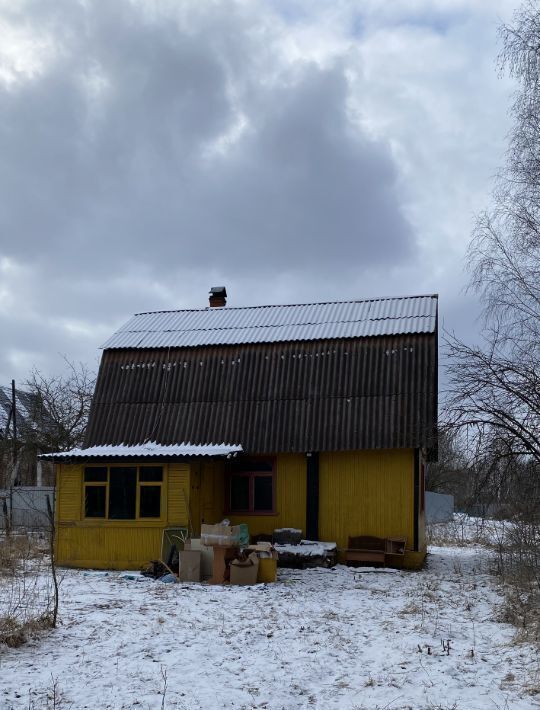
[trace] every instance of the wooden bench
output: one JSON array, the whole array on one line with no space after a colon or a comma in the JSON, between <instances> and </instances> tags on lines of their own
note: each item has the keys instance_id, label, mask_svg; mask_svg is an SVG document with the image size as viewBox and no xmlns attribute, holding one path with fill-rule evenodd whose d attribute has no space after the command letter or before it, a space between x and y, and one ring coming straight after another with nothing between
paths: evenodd
<instances>
[{"instance_id":1,"label":"wooden bench","mask_svg":"<svg viewBox=\"0 0 540 710\"><path fill-rule=\"evenodd\" d=\"M348 547L343 551L346 564L353 563L374 563L386 565L402 565L405 551L406 542L406 538L382 538L371 536L357 536L348 538Z\"/></svg>"}]
</instances>

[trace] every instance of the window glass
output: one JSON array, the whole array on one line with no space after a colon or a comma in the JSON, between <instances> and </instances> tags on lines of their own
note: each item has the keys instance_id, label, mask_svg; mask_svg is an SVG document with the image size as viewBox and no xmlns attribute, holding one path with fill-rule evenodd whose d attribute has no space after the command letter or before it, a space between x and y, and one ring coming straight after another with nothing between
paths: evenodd
<instances>
[{"instance_id":1,"label":"window glass","mask_svg":"<svg viewBox=\"0 0 540 710\"><path fill-rule=\"evenodd\" d=\"M163 468L160 466L142 467L139 470L139 480L142 482L161 482L163 479Z\"/></svg>"},{"instance_id":2,"label":"window glass","mask_svg":"<svg viewBox=\"0 0 540 710\"><path fill-rule=\"evenodd\" d=\"M145 486L140 486L140 512L139 514L141 518L160 518L161 486Z\"/></svg>"},{"instance_id":3,"label":"window glass","mask_svg":"<svg viewBox=\"0 0 540 710\"><path fill-rule=\"evenodd\" d=\"M271 476L255 476L254 479L254 506L253 504L254 511L271 511L273 508L273 480Z\"/></svg>"},{"instance_id":4,"label":"window glass","mask_svg":"<svg viewBox=\"0 0 540 710\"><path fill-rule=\"evenodd\" d=\"M109 519L135 519L137 476L137 471L136 467L111 467L110 472L109 495Z\"/></svg>"},{"instance_id":5,"label":"window glass","mask_svg":"<svg viewBox=\"0 0 540 710\"><path fill-rule=\"evenodd\" d=\"M85 486L85 517L90 518L105 518L106 498L106 486Z\"/></svg>"},{"instance_id":6,"label":"window glass","mask_svg":"<svg viewBox=\"0 0 540 710\"><path fill-rule=\"evenodd\" d=\"M247 476L231 475L230 484L230 509L233 511L246 511L250 509L249 490L250 478Z\"/></svg>"},{"instance_id":7,"label":"window glass","mask_svg":"<svg viewBox=\"0 0 540 710\"><path fill-rule=\"evenodd\" d=\"M107 482L107 467L86 467L84 473L84 478L85 482Z\"/></svg>"}]
</instances>

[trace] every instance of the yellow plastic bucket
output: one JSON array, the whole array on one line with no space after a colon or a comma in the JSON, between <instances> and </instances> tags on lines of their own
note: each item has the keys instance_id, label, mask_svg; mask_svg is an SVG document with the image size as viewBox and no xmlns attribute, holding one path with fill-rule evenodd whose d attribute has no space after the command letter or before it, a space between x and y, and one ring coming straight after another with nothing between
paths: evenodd
<instances>
[{"instance_id":1,"label":"yellow plastic bucket","mask_svg":"<svg viewBox=\"0 0 540 710\"><path fill-rule=\"evenodd\" d=\"M257 579L258 582L268 583L272 583L276 582L277 576L277 560L272 558L260 558L259 563Z\"/></svg>"}]
</instances>

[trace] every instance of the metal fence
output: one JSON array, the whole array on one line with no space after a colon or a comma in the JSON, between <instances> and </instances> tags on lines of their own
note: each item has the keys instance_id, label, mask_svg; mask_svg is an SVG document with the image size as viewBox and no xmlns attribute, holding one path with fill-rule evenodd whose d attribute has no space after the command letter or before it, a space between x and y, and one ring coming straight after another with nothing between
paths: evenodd
<instances>
[{"instance_id":1,"label":"metal fence","mask_svg":"<svg viewBox=\"0 0 540 710\"><path fill-rule=\"evenodd\" d=\"M439 523L451 521L454 513L454 496L452 495L442 494L426 491L425 497L426 509L426 523Z\"/></svg>"},{"instance_id":2,"label":"metal fence","mask_svg":"<svg viewBox=\"0 0 540 710\"><path fill-rule=\"evenodd\" d=\"M2 511L6 510L11 520L11 527L14 529L43 530L49 527L49 521L47 509L47 496L51 506L54 510L54 487L48 486L27 486L10 489L0 489L0 529L4 529L6 525L6 516Z\"/></svg>"}]
</instances>

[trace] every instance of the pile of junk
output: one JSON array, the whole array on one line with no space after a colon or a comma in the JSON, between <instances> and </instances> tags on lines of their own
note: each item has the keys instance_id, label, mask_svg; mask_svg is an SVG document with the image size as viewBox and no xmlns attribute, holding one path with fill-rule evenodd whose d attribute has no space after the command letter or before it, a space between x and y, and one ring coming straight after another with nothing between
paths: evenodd
<instances>
[{"instance_id":1,"label":"pile of junk","mask_svg":"<svg viewBox=\"0 0 540 710\"><path fill-rule=\"evenodd\" d=\"M272 583L277 581L277 566L302 568L319 566L331 567L336 564L337 553L336 544L307 541L302 539L302 532L294 528L275 529L272 535L257 535L251 542L247 524L231 525L229 520L225 519L220 524L202 524L200 537L190 536L187 528L168 528L163 531L161 559L151 561L141 574L165 582L205 582L209 584L252 585L259 583Z\"/></svg>"},{"instance_id":2,"label":"pile of junk","mask_svg":"<svg viewBox=\"0 0 540 710\"><path fill-rule=\"evenodd\" d=\"M141 574L168 582L205 582L212 584L250 585L276 582L278 554L271 542L263 541L250 544L249 532L246 524L231 526L229 520L225 520L215 525L202 524L200 538L190 537L185 528L166 529L163 534L161 559L152 561Z\"/></svg>"}]
</instances>

